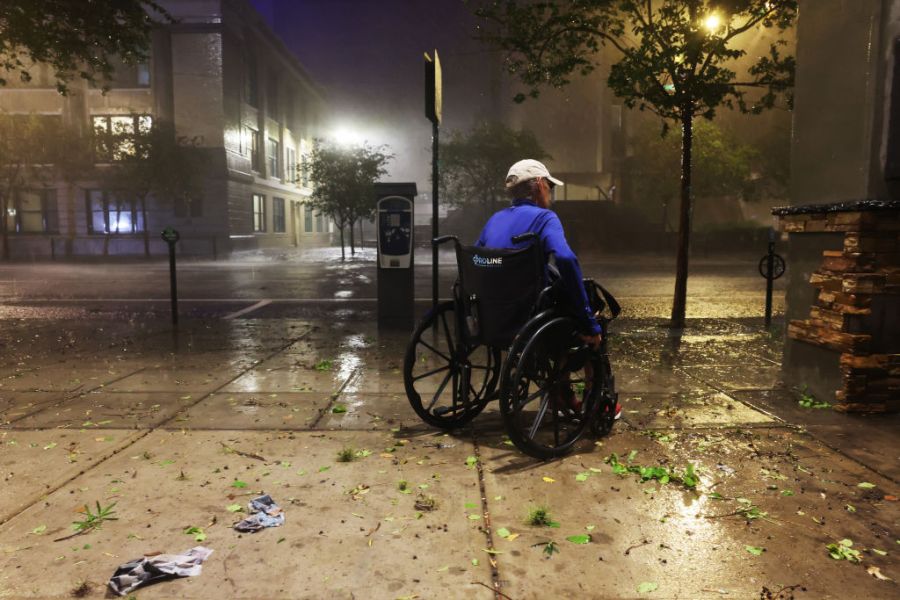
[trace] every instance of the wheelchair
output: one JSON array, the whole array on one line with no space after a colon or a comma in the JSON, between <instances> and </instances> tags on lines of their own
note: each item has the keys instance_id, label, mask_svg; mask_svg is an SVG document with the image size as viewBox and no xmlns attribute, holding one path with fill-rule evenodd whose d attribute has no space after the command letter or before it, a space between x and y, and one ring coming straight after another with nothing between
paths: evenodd
<instances>
[{"instance_id":1,"label":"wheelchair","mask_svg":"<svg viewBox=\"0 0 900 600\"><path fill-rule=\"evenodd\" d=\"M463 427L481 412L490 401L499 400L500 411L509 440L522 452L537 459L549 459L566 455L586 432L599 437L607 435L613 428L617 395L607 352L610 322L620 314L620 307L612 295L591 279L583 280L592 308L604 332L600 347L593 350L581 340L573 310L567 307L558 275L550 285L546 285L546 270L556 270L546 262L537 234L527 233L511 238L514 245L531 240L523 249L502 249L463 246L455 236L442 236L431 241L435 245L454 242L459 277L453 287L453 298L430 309L416 327L405 352L403 371L405 389L411 406L425 423L447 431Z\"/></svg>"}]
</instances>

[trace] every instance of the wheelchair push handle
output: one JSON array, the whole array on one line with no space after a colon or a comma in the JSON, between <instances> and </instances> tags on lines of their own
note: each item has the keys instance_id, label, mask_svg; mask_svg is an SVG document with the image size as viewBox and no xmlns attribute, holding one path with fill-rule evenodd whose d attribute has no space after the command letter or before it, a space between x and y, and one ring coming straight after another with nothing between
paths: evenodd
<instances>
[{"instance_id":1,"label":"wheelchair push handle","mask_svg":"<svg viewBox=\"0 0 900 600\"><path fill-rule=\"evenodd\" d=\"M459 247L459 240L457 236L451 235L445 235L432 239L432 246L438 246L445 243L449 241L453 241L455 246Z\"/></svg>"},{"instance_id":2,"label":"wheelchair push handle","mask_svg":"<svg viewBox=\"0 0 900 600\"><path fill-rule=\"evenodd\" d=\"M518 244L525 241L539 238L539 234L532 232L528 232L511 237L511 242L514 244Z\"/></svg>"}]
</instances>

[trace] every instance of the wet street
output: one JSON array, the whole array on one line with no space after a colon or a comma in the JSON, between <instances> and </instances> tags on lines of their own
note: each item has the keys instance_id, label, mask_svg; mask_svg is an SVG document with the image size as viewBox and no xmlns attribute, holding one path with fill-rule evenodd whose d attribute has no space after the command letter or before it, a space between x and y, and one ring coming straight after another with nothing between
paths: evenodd
<instances>
[{"instance_id":1,"label":"wet street","mask_svg":"<svg viewBox=\"0 0 900 600\"><path fill-rule=\"evenodd\" d=\"M3 265L0 269L0 545L0 598L104 597L106 582L118 565L151 552L179 552L200 544L214 550L199 576L162 582L135 592L138 598L654 598L819 599L894 598L900 596L900 479L896 416L850 416L804 405L800 393L781 384L781 322L769 332L762 327L763 284L754 259L696 259L689 288L688 328L677 338L663 326L671 302L672 264L655 258L583 257L584 270L612 290L626 309L610 335L610 352L624 414L608 438L582 440L572 455L554 462L534 461L511 446L493 403L466 428L446 434L423 425L406 401L401 370L408 332L381 330L373 323L376 273L368 256L341 265L332 249L304 256L280 252L245 256L233 262L183 261L178 272L184 318L176 331L168 321L168 276L165 263ZM247 516L247 502L267 493L285 510L285 525L251 534L235 532L231 525ZM113 504L114 518L77 530L72 525ZM691 464L700 478L695 487L662 475L683 473ZM428 266L417 270L418 297L429 296ZM447 255L442 292L450 289L452 257ZM782 311L784 292L777 292L776 311Z\"/></svg>"}]
</instances>

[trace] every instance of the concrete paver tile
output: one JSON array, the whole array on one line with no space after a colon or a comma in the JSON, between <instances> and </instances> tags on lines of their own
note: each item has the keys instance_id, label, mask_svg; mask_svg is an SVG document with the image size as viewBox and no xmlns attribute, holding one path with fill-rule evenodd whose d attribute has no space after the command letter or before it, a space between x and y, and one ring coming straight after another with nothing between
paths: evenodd
<instances>
[{"instance_id":1,"label":"concrete paver tile","mask_svg":"<svg viewBox=\"0 0 900 600\"><path fill-rule=\"evenodd\" d=\"M676 433L664 442L635 434L618 433L603 441L603 447L550 464L530 461L499 447L481 446L493 535L504 593L515 599L554 597L636 598L641 582L657 583L659 598L758 597L763 585L776 590L782 585L801 584L814 598L887 597L888 585L869 576L863 566L833 561L824 546L847 537L859 548L878 548L891 552L894 536L890 530L900 517L899 503L882 501L884 494L896 493L896 486L813 442L782 430L761 430L757 433L731 431L716 434ZM649 466L662 465L679 471L691 460L702 474L698 492L688 491L677 484L641 483L638 474L615 475L603 459L614 451L626 465L631 450L638 450L631 464ZM559 528L529 526L524 523L530 507L546 505ZM723 516L745 506L734 498L743 498L772 519ZM888 571L893 559L872 554L863 560ZM554 540L560 552L547 559L540 544ZM580 545L567 540L568 536L591 534L591 543ZM513 541L500 538L497 532L502 527L519 536ZM856 485L864 480L877 484L871 494ZM753 556L745 546L766 548L761 556ZM708 494L715 490L724 499L714 500ZM846 503L854 506L855 513L844 509ZM759 453L765 461L750 459Z\"/></svg>"},{"instance_id":2,"label":"concrete paver tile","mask_svg":"<svg viewBox=\"0 0 900 600\"><path fill-rule=\"evenodd\" d=\"M61 431L57 430L19 431L0 430L0 489L0 523L38 500L56 485L79 474L103 458L109 456L129 443L138 436L138 432L121 430L91 431ZM0 582L0 592L4 588Z\"/></svg>"},{"instance_id":3,"label":"concrete paver tile","mask_svg":"<svg viewBox=\"0 0 900 600\"><path fill-rule=\"evenodd\" d=\"M356 392L352 393L343 393L335 402L347 411L342 413L327 412L319 423L317 427L321 429L344 429L348 430L357 429L363 430L380 429L389 429L401 427L418 427L422 422L410 406L405 393L382 394L382 393Z\"/></svg>"},{"instance_id":4,"label":"concrete paver tile","mask_svg":"<svg viewBox=\"0 0 900 600\"><path fill-rule=\"evenodd\" d=\"M213 394L180 414L165 426L179 429L254 430L280 430L307 429L312 425L331 401L331 396L324 393L309 392L301 393L251 393L224 392Z\"/></svg>"},{"instance_id":5,"label":"concrete paver tile","mask_svg":"<svg viewBox=\"0 0 900 600\"><path fill-rule=\"evenodd\" d=\"M261 365L245 373L221 390L227 392L251 392L262 393L297 392L312 391L330 393L337 392L352 373L325 371L321 371L299 367L295 368L283 368L271 369Z\"/></svg>"},{"instance_id":6,"label":"concrete paver tile","mask_svg":"<svg viewBox=\"0 0 900 600\"><path fill-rule=\"evenodd\" d=\"M724 390L765 389L770 389L780 384L781 380L781 365L728 365L683 367L683 371L703 381L711 383Z\"/></svg>"},{"instance_id":7,"label":"concrete paver tile","mask_svg":"<svg viewBox=\"0 0 900 600\"><path fill-rule=\"evenodd\" d=\"M138 373L129 376L106 387L106 391L127 392L142 392L147 391L201 394L215 390L236 376L239 371L211 369L177 369L161 367L159 368L147 368Z\"/></svg>"},{"instance_id":8,"label":"concrete paver tile","mask_svg":"<svg viewBox=\"0 0 900 600\"><path fill-rule=\"evenodd\" d=\"M169 392L142 393L138 392L112 392L104 390L93 392L76 397L31 415L14 423L14 428L113 429L145 429L155 427L172 416L184 406L192 404L199 398L189 394L181 395Z\"/></svg>"},{"instance_id":9,"label":"concrete paver tile","mask_svg":"<svg viewBox=\"0 0 900 600\"><path fill-rule=\"evenodd\" d=\"M66 367L48 366L23 373L0 380L0 390L9 391L61 391L88 390L128 375L128 370L115 368L99 369L70 366Z\"/></svg>"},{"instance_id":10,"label":"concrete paver tile","mask_svg":"<svg viewBox=\"0 0 900 600\"><path fill-rule=\"evenodd\" d=\"M105 581L119 564L153 550L181 551L199 544L183 531L190 526L202 527L207 537L202 544L215 549L199 577L173 580L139 590L140 598L304 598L341 597L391 598L416 595L425 598L493 598L491 591L471 582L491 582L484 534L478 529L483 523L477 472L465 466L472 445L459 441L450 447L425 446L432 436L413 439L382 458L382 449L397 442L391 434L354 432L273 434L240 432L154 433L0 527L0 592L18 597L63 597L83 578L98 584L92 597L102 597ZM241 535L229 527L244 515L226 510L232 504L243 506L260 490L271 494L287 513L284 527ZM102 505L115 501L118 520L106 522L100 530L55 544L50 540L70 532L75 508L99 500ZM347 463L335 462L338 451L350 445L357 449L368 448L374 453ZM221 443L266 457L267 463L224 451ZM433 511L416 510L418 493L435 498ZM47 565L53 563L53 577L45 577ZM43 535L32 534L34 528L47 526ZM235 480L246 482L247 488L232 487ZM401 480L405 481L408 494L398 489Z\"/></svg>"},{"instance_id":11,"label":"concrete paver tile","mask_svg":"<svg viewBox=\"0 0 900 600\"><path fill-rule=\"evenodd\" d=\"M60 400L66 396L64 392L22 392L0 391L0 425L4 425L19 419L28 414Z\"/></svg>"},{"instance_id":12,"label":"concrete paver tile","mask_svg":"<svg viewBox=\"0 0 900 600\"><path fill-rule=\"evenodd\" d=\"M623 409L623 417L631 425L638 428L686 428L716 426L730 426L739 427L743 425L776 424L772 418L720 392L693 394L641 394L623 393L618 397Z\"/></svg>"}]
</instances>

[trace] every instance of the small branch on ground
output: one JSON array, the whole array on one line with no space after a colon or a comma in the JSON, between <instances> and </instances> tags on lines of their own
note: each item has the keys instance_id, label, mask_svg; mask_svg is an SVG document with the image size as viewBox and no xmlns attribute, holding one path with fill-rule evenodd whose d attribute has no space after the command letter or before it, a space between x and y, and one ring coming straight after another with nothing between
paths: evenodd
<instances>
[{"instance_id":1,"label":"small branch on ground","mask_svg":"<svg viewBox=\"0 0 900 600\"><path fill-rule=\"evenodd\" d=\"M508 600L513 600L511 597L496 589L482 582L474 581L473 580L472 584L480 585L490 590L499 596Z\"/></svg>"},{"instance_id":2,"label":"small branch on ground","mask_svg":"<svg viewBox=\"0 0 900 600\"><path fill-rule=\"evenodd\" d=\"M245 452L229 446L222 442L219 442L222 447L228 452L237 454L244 457L257 460L264 462L269 462L265 458L257 454Z\"/></svg>"}]
</instances>

